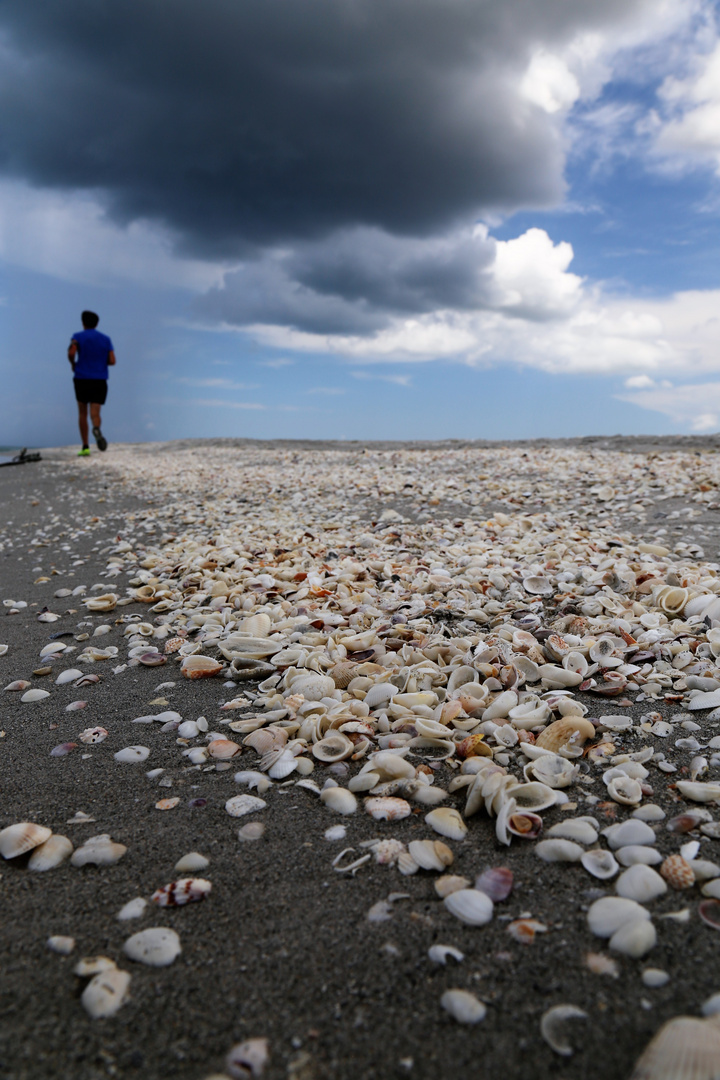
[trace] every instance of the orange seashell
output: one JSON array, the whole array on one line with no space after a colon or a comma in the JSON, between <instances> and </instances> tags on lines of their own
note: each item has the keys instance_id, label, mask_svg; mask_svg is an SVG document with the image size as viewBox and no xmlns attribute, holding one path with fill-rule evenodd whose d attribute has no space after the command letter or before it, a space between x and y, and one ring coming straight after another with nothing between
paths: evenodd
<instances>
[{"instance_id":1,"label":"orange seashell","mask_svg":"<svg viewBox=\"0 0 720 1080\"><path fill-rule=\"evenodd\" d=\"M164 649L165 654L173 654L179 650L184 642L184 639L180 637L175 637L167 639Z\"/></svg>"},{"instance_id":2,"label":"orange seashell","mask_svg":"<svg viewBox=\"0 0 720 1080\"><path fill-rule=\"evenodd\" d=\"M222 664L209 657L197 654L193 654L184 658L181 665L181 671L186 678L193 679L212 677L218 674L222 669Z\"/></svg>"},{"instance_id":3,"label":"orange seashell","mask_svg":"<svg viewBox=\"0 0 720 1080\"><path fill-rule=\"evenodd\" d=\"M208 744L207 751L209 757L219 760L227 760L243 752L240 745L230 740L220 738L213 740Z\"/></svg>"},{"instance_id":4,"label":"orange seashell","mask_svg":"<svg viewBox=\"0 0 720 1080\"><path fill-rule=\"evenodd\" d=\"M660 868L660 874L674 889L679 890L690 888L695 885L695 876L691 864L679 854L675 854L666 858Z\"/></svg>"},{"instance_id":5,"label":"orange seashell","mask_svg":"<svg viewBox=\"0 0 720 1080\"><path fill-rule=\"evenodd\" d=\"M178 797L160 799L155 805L156 809L163 811L174 809L179 804L180 800Z\"/></svg>"},{"instance_id":6,"label":"orange seashell","mask_svg":"<svg viewBox=\"0 0 720 1080\"><path fill-rule=\"evenodd\" d=\"M484 741L484 735L480 734L476 734L467 737L456 745L456 753L458 757L467 758L475 756L492 757L492 750Z\"/></svg>"}]
</instances>

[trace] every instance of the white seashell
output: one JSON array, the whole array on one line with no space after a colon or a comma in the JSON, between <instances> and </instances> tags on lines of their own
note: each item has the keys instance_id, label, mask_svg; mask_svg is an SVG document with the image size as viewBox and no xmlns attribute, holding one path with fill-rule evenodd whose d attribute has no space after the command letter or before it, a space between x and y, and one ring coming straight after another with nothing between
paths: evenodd
<instances>
[{"instance_id":1,"label":"white seashell","mask_svg":"<svg viewBox=\"0 0 720 1080\"><path fill-rule=\"evenodd\" d=\"M210 860L203 855L197 852L190 852L176 862L174 869L180 873L190 873L205 869L210 865Z\"/></svg>"},{"instance_id":2,"label":"white seashell","mask_svg":"<svg viewBox=\"0 0 720 1080\"><path fill-rule=\"evenodd\" d=\"M234 782L242 785L246 785L251 789L256 789L260 797L273 786L270 779L263 773L253 770L243 770L234 774Z\"/></svg>"},{"instance_id":3,"label":"white seashell","mask_svg":"<svg viewBox=\"0 0 720 1080\"><path fill-rule=\"evenodd\" d=\"M44 843L34 849L28 863L28 869L32 871L43 872L54 868L58 866L69 857L73 850L73 844L67 837L53 833Z\"/></svg>"},{"instance_id":4,"label":"white seashell","mask_svg":"<svg viewBox=\"0 0 720 1080\"><path fill-rule=\"evenodd\" d=\"M656 836L652 828L644 822L636 818L632 818L603 829L602 833L606 838L610 847L614 850L629 845L652 845L656 843Z\"/></svg>"},{"instance_id":5,"label":"white seashell","mask_svg":"<svg viewBox=\"0 0 720 1080\"><path fill-rule=\"evenodd\" d=\"M0 656L3 656L7 654L9 647L8 645L4 644L0 644Z\"/></svg>"},{"instance_id":6,"label":"white seashell","mask_svg":"<svg viewBox=\"0 0 720 1080\"><path fill-rule=\"evenodd\" d=\"M50 696L50 692L39 689L30 689L23 694L20 700L25 703L37 702Z\"/></svg>"},{"instance_id":7,"label":"white seashell","mask_svg":"<svg viewBox=\"0 0 720 1080\"><path fill-rule=\"evenodd\" d=\"M287 777L297 769L299 759L295 757L291 750L283 749L268 770L268 776L275 780L281 780Z\"/></svg>"},{"instance_id":8,"label":"white seashell","mask_svg":"<svg viewBox=\"0 0 720 1080\"><path fill-rule=\"evenodd\" d=\"M76 964L73 970L75 974L82 978L91 977L101 972L116 969L116 965L113 960L103 955L95 955L97 956L84 957Z\"/></svg>"},{"instance_id":9,"label":"white seashell","mask_svg":"<svg viewBox=\"0 0 720 1080\"><path fill-rule=\"evenodd\" d=\"M569 840L558 838L544 840L536 843L534 850L537 856L546 862L579 862L585 853L580 845Z\"/></svg>"},{"instance_id":10,"label":"white seashell","mask_svg":"<svg viewBox=\"0 0 720 1080\"><path fill-rule=\"evenodd\" d=\"M114 609L117 604L119 597L114 593L105 594L83 601L84 605L91 611L108 611Z\"/></svg>"},{"instance_id":11,"label":"white seashell","mask_svg":"<svg viewBox=\"0 0 720 1080\"><path fill-rule=\"evenodd\" d=\"M410 805L405 799L383 796L367 798L364 803L366 812L376 820L386 820L391 821L400 820L409 816L412 812Z\"/></svg>"},{"instance_id":12,"label":"white seashell","mask_svg":"<svg viewBox=\"0 0 720 1080\"><path fill-rule=\"evenodd\" d=\"M666 971L656 968L647 968L643 970L641 977L643 984L649 988L659 988L667 984L670 980L670 976Z\"/></svg>"},{"instance_id":13,"label":"white seashell","mask_svg":"<svg viewBox=\"0 0 720 1080\"><path fill-rule=\"evenodd\" d=\"M411 876L418 872L420 867L410 854L406 851L401 851L397 857L396 864L399 871L404 876Z\"/></svg>"},{"instance_id":14,"label":"white seashell","mask_svg":"<svg viewBox=\"0 0 720 1080\"><path fill-rule=\"evenodd\" d=\"M702 803L720 800L720 783L693 781L677 781L676 785L677 789L685 798ZM21 700L25 700L25 694Z\"/></svg>"},{"instance_id":15,"label":"white seashell","mask_svg":"<svg viewBox=\"0 0 720 1080\"><path fill-rule=\"evenodd\" d=\"M149 903L143 897L136 897L125 904L118 913L117 918L120 921L126 921L141 917Z\"/></svg>"},{"instance_id":16,"label":"white seashell","mask_svg":"<svg viewBox=\"0 0 720 1080\"><path fill-rule=\"evenodd\" d=\"M560 789L571 785L575 781L580 768L567 759L554 754L544 754L527 764L524 769L525 780L531 781L536 780L553 789Z\"/></svg>"},{"instance_id":17,"label":"white seashell","mask_svg":"<svg viewBox=\"0 0 720 1080\"><path fill-rule=\"evenodd\" d=\"M418 866L426 870L442 872L454 861L453 853L447 846L440 841L424 840L417 840L409 842L408 849L409 853Z\"/></svg>"},{"instance_id":18,"label":"white seashell","mask_svg":"<svg viewBox=\"0 0 720 1080\"><path fill-rule=\"evenodd\" d=\"M346 827L342 825L337 825L329 828L325 831L324 836L325 839L330 842L336 842L344 839L347 833Z\"/></svg>"},{"instance_id":19,"label":"white seashell","mask_svg":"<svg viewBox=\"0 0 720 1080\"><path fill-rule=\"evenodd\" d=\"M464 954L458 949L452 946L439 944L435 944L428 949L428 956L431 962L445 966L447 962L447 958L451 957L460 964L464 959Z\"/></svg>"},{"instance_id":20,"label":"white seashell","mask_svg":"<svg viewBox=\"0 0 720 1080\"><path fill-rule=\"evenodd\" d=\"M536 814L558 802L558 795L553 789L542 783L535 781L529 783L513 785L509 792L516 801L518 812L528 811Z\"/></svg>"},{"instance_id":21,"label":"white seashell","mask_svg":"<svg viewBox=\"0 0 720 1080\"><path fill-rule=\"evenodd\" d=\"M77 679L82 678L84 673L80 670L71 668L61 672L55 681L55 685L63 685L67 683L75 681Z\"/></svg>"},{"instance_id":22,"label":"white seashell","mask_svg":"<svg viewBox=\"0 0 720 1080\"><path fill-rule=\"evenodd\" d=\"M98 744L105 740L109 734L106 728L98 726L86 729L79 734L79 740L85 744Z\"/></svg>"},{"instance_id":23,"label":"white seashell","mask_svg":"<svg viewBox=\"0 0 720 1080\"><path fill-rule=\"evenodd\" d=\"M76 944L75 939L69 936L56 935L48 938L46 944L50 950L60 955L69 955L74 949Z\"/></svg>"},{"instance_id":24,"label":"white seashell","mask_svg":"<svg viewBox=\"0 0 720 1080\"><path fill-rule=\"evenodd\" d=\"M720 1057L720 1028L712 1021L680 1016L666 1023L655 1036L636 1064L629 1080L715 1080L718 1076L718 1061Z\"/></svg>"},{"instance_id":25,"label":"white seashell","mask_svg":"<svg viewBox=\"0 0 720 1080\"><path fill-rule=\"evenodd\" d=\"M588 821L571 818L553 825L547 832L548 837L558 837L574 841L574 842L587 845L597 842L598 836L597 831Z\"/></svg>"},{"instance_id":26,"label":"white seashell","mask_svg":"<svg viewBox=\"0 0 720 1080\"><path fill-rule=\"evenodd\" d=\"M123 949L125 953L131 960L155 967L170 966L181 952L180 940L176 932L166 927L152 927L134 934L124 944Z\"/></svg>"},{"instance_id":27,"label":"white seashell","mask_svg":"<svg viewBox=\"0 0 720 1080\"><path fill-rule=\"evenodd\" d=\"M639 804L642 799L642 788L640 782L627 776L616 776L608 783L607 788L609 796L615 801L621 804L635 806Z\"/></svg>"},{"instance_id":28,"label":"white seashell","mask_svg":"<svg viewBox=\"0 0 720 1080\"><path fill-rule=\"evenodd\" d=\"M616 883L616 890L619 896L640 902L645 903L662 895L667 891L667 884L659 874L649 866L641 864L636 864L623 871Z\"/></svg>"},{"instance_id":29,"label":"white seashell","mask_svg":"<svg viewBox=\"0 0 720 1080\"><path fill-rule=\"evenodd\" d=\"M640 958L653 948L657 940L657 935L654 925L650 921L643 919L636 919L628 922L621 926L612 936L609 941L609 946L611 950L622 953L636 959Z\"/></svg>"},{"instance_id":30,"label":"white seashell","mask_svg":"<svg viewBox=\"0 0 720 1080\"><path fill-rule=\"evenodd\" d=\"M446 909L462 922L471 926L481 926L491 921L493 914L493 902L485 893L475 889L465 889L454 891L445 897L444 902Z\"/></svg>"},{"instance_id":31,"label":"white seashell","mask_svg":"<svg viewBox=\"0 0 720 1080\"><path fill-rule=\"evenodd\" d=\"M47 841L52 834L49 828L30 822L21 822L7 827L0 832L0 854L5 859L12 859L36 848Z\"/></svg>"},{"instance_id":32,"label":"white seashell","mask_svg":"<svg viewBox=\"0 0 720 1080\"><path fill-rule=\"evenodd\" d=\"M232 1080L252 1080L261 1077L269 1060L269 1047L267 1038L252 1038L232 1047L225 1059L225 1067Z\"/></svg>"},{"instance_id":33,"label":"white seashell","mask_svg":"<svg viewBox=\"0 0 720 1080\"><path fill-rule=\"evenodd\" d=\"M106 866L115 864L123 857L127 850L126 846L113 841L108 834L100 834L85 841L83 845L75 850L71 857L71 866L80 867L90 864L101 866Z\"/></svg>"},{"instance_id":34,"label":"white seashell","mask_svg":"<svg viewBox=\"0 0 720 1080\"><path fill-rule=\"evenodd\" d=\"M444 992L440 1000L442 1007L459 1023L470 1025L477 1023L485 1018L487 1010L485 1005L470 992L460 989L450 989Z\"/></svg>"},{"instance_id":35,"label":"white seashell","mask_svg":"<svg viewBox=\"0 0 720 1080\"><path fill-rule=\"evenodd\" d=\"M527 592L533 595L552 596L555 590L549 578L538 575L523 578L523 586Z\"/></svg>"},{"instance_id":36,"label":"white seashell","mask_svg":"<svg viewBox=\"0 0 720 1080\"><path fill-rule=\"evenodd\" d=\"M261 839L265 831L265 826L263 822L254 821L246 824L238 830L238 839L243 842L251 842Z\"/></svg>"},{"instance_id":37,"label":"white seashell","mask_svg":"<svg viewBox=\"0 0 720 1080\"><path fill-rule=\"evenodd\" d=\"M347 789L340 786L335 786L322 789L320 795L321 801L330 809L343 815L350 815L356 811L358 805L357 800L353 793Z\"/></svg>"},{"instance_id":38,"label":"white seashell","mask_svg":"<svg viewBox=\"0 0 720 1080\"><path fill-rule=\"evenodd\" d=\"M82 1005L91 1018L96 1019L107 1018L113 1016L129 998L129 988L131 977L129 973L114 967L94 976L85 988L81 996Z\"/></svg>"},{"instance_id":39,"label":"white seashell","mask_svg":"<svg viewBox=\"0 0 720 1080\"><path fill-rule=\"evenodd\" d=\"M541 1034L543 1038L553 1051L562 1056L571 1056L574 1051L567 1038L567 1031L568 1021L576 1019L586 1019L588 1014L578 1007L570 1004L560 1004L546 1011L541 1018L540 1027Z\"/></svg>"},{"instance_id":40,"label":"white seashell","mask_svg":"<svg viewBox=\"0 0 720 1080\"><path fill-rule=\"evenodd\" d=\"M340 761L351 756L355 750L355 745L348 736L340 732L334 732L311 746L311 754L318 760L328 763Z\"/></svg>"},{"instance_id":41,"label":"white seashell","mask_svg":"<svg viewBox=\"0 0 720 1080\"><path fill-rule=\"evenodd\" d=\"M666 816L665 812L655 804L649 803L639 807L633 811L632 817L646 822L663 820Z\"/></svg>"},{"instance_id":42,"label":"white seashell","mask_svg":"<svg viewBox=\"0 0 720 1080\"><path fill-rule=\"evenodd\" d=\"M460 875L455 875L445 874L435 880L434 885L435 891L440 898L444 899L452 893L471 886L470 880Z\"/></svg>"},{"instance_id":43,"label":"white seashell","mask_svg":"<svg viewBox=\"0 0 720 1080\"><path fill-rule=\"evenodd\" d=\"M248 794L236 795L225 802L225 810L230 816L239 817L264 809L267 804L264 800Z\"/></svg>"},{"instance_id":44,"label":"white seashell","mask_svg":"<svg viewBox=\"0 0 720 1080\"><path fill-rule=\"evenodd\" d=\"M706 1017L717 1016L720 1012L720 993L715 993L702 1004L701 1011L703 1016Z\"/></svg>"},{"instance_id":45,"label":"white seashell","mask_svg":"<svg viewBox=\"0 0 720 1080\"><path fill-rule=\"evenodd\" d=\"M616 850L615 854L620 864L625 867L642 864L650 866L660 864L663 860L662 854L654 848L648 846L638 845L626 845Z\"/></svg>"},{"instance_id":46,"label":"white seashell","mask_svg":"<svg viewBox=\"0 0 720 1080\"><path fill-rule=\"evenodd\" d=\"M633 900L616 897L602 897L591 905L587 914L588 925L591 932L599 937L609 938L625 924L639 920L649 920L650 916L646 909Z\"/></svg>"},{"instance_id":47,"label":"white seashell","mask_svg":"<svg viewBox=\"0 0 720 1080\"><path fill-rule=\"evenodd\" d=\"M64 642L54 641L56 642L51 642L42 647L39 654L40 658L53 655L59 654L66 650L68 647Z\"/></svg>"},{"instance_id":48,"label":"white seashell","mask_svg":"<svg viewBox=\"0 0 720 1080\"><path fill-rule=\"evenodd\" d=\"M121 763L139 763L147 760L150 754L150 749L140 745L135 745L124 748L113 755L115 760Z\"/></svg>"},{"instance_id":49,"label":"white seashell","mask_svg":"<svg viewBox=\"0 0 720 1080\"><path fill-rule=\"evenodd\" d=\"M720 899L720 878L716 878L702 885L701 891L703 896L714 899Z\"/></svg>"},{"instance_id":50,"label":"white seashell","mask_svg":"<svg viewBox=\"0 0 720 1080\"><path fill-rule=\"evenodd\" d=\"M611 852L598 848L583 852L580 861L588 873L597 878L603 880L611 878L619 871L619 867L618 863Z\"/></svg>"},{"instance_id":51,"label":"white seashell","mask_svg":"<svg viewBox=\"0 0 720 1080\"><path fill-rule=\"evenodd\" d=\"M462 840L467 835L468 829L459 812L451 808L445 807L439 807L427 814L424 820L434 831L447 838L454 840Z\"/></svg>"},{"instance_id":52,"label":"white seashell","mask_svg":"<svg viewBox=\"0 0 720 1080\"><path fill-rule=\"evenodd\" d=\"M709 692L697 691L687 705L688 711L696 711L708 709L714 709L720 706L720 688Z\"/></svg>"},{"instance_id":53,"label":"white seashell","mask_svg":"<svg viewBox=\"0 0 720 1080\"><path fill-rule=\"evenodd\" d=\"M178 726L177 731L178 737L189 739L199 736L200 730L195 720L188 720L183 722Z\"/></svg>"}]
</instances>

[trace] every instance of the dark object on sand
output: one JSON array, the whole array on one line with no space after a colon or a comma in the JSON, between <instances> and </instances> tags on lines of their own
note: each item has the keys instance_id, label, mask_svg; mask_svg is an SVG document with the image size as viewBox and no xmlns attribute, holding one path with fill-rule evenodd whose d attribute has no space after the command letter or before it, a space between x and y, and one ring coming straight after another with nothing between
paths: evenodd
<instances>
[{"instance_id":1,"label":"dark object on sand","mask_svg":"<svg viewBox=\"0 0 720 1080\"><path fill-rule=\"evenodd\" d=\"M5 466L23 464L30 462L34 462L42 460L40 453L36 452L28 453L27 448L23 448L18 454L11 458L5 457L0 457L0 467Z\"/></svg>"}]
</instances>

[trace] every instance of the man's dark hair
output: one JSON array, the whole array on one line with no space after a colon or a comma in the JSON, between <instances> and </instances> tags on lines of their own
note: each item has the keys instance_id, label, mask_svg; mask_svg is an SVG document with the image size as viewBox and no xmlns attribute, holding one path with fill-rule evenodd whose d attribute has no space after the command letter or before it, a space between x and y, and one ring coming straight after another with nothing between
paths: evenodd
<instances>
[{"instance_id":1,"label":"man's dark hair","mask_svg":"<svg viewBox=\"0 0 720 1080\"><path fill-rule=\"evenodd\" d=\"M97 327L99 320L99 316L95 313L91 311L82 311L81 320L84 328L88 329L92 329Z\"/></svg>"}]
</instances>

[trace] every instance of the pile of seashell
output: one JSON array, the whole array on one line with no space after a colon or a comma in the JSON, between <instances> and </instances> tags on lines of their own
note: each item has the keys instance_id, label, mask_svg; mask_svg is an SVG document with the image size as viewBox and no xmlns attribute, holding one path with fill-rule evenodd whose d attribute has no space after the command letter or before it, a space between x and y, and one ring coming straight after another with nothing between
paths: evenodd
<instances>
[{"instance_id":1,"label":"pile of seashell","mask_svg":"<svg viewBox=\"0 0 720 1080\"><path fill-rule=\"evenodd\" d=\"M657 931L650 907L669 891L699 897L698 915L707 927L720 930L720 865L707 855L720 831L720 570L695 542L672 542L665 524L648 541L620 527L645 525L649 508L673 496L690 504L682 522L712 507L720 482L720 465L682 455L640 456L562 451L562 487L553 476L560 451L486 451L297 453L255 450L235 462L226 451L204 450L128 456L121 462L125 487L155 498L155 506L129 516L122 538L106 549L105 577L117 583L81 601L89 612L113 618L92 636L120 629L120 646L86 645L80 653L56 639L42 650L41 662L80 665L63 669L54 684L88 685L87 666L121 675L136 666L160 667L194 682L221 678L231 694L212 723L170 712L134 718L173 734L187 768L233 772L235 783L258 792L228 795L224 808L232 818L264 811L274 785L294 784L343 820L362 810L385 831L366 853L345 863L346 849L334 860L337 873L355 874L373 858L407 876L437 872L436 892L447 913L468 926L483 927L512 890L512 869L495 866L473 881L451 873L453 848L490 820L500 849L529 841L541 863L575 864L572 871L615 890L588 906L588 935L607 940L611 951L639 960L656 945ZM564 1025L587 1014L564 1004L544 1015L541 1034L560 1056L573 1052ZM478 1024L486 1014L485 1004L460 988L444 993L440 1005L461 1024ZM183 877L157 890L154 905L178 905L208 896L209 881ZM72 853L72 865L98 861L120 846L101 835ZM406 842L387 834L416 810L424 816L428 838ZM549 928L530 916L509 923L514 940L530 943ZM39 708L51 693L18 679L4 688ZM131 744L113 755L121 765L147 762L151 747ZM0 832L0 855L8 855L26 823ZM96 726L78 734L82 743L100 744L108 731ZM665 858L656 850L659 830L679 847ZM657 914L681 927L691 916L688 909ZM544 831L542 813L560 807L564 817ZM103 991L121 1004L128 987L116 975L117 987ZM372 922L391 917L390 899L375 906ZM615 962L605 957L587 962L591 971ZM670 821L658 802L679 804ZM247 492L240 513L233 491ZM38 855L52 838L35 840ZM203 869L191 859L184 872Z\"/></svg>"}]
</instances>

